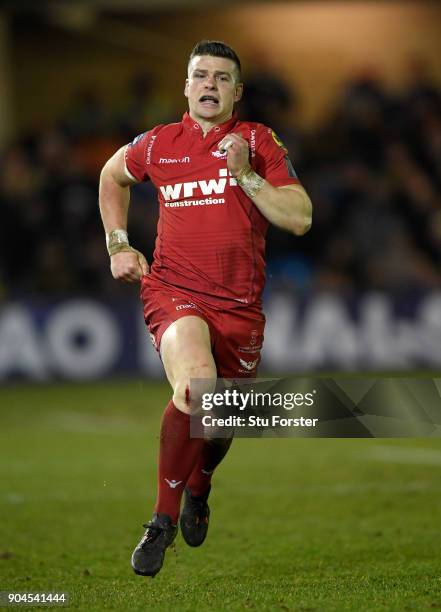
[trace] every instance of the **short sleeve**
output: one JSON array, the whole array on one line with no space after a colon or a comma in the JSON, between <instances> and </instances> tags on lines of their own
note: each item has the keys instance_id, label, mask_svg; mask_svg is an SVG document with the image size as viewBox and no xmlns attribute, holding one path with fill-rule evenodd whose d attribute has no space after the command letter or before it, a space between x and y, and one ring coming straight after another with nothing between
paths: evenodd
<instances>
[{"instance_id":1,"label":"short sleeve","mask_svg":"<svg viewBox=\"0 0 441 612\"><path fill-rule=\"evenodd\" d=\"M132 142L127 145L125 155L125 161L128 177L140 182L149 180L149 176L147 172L147 148L149 140L149 136L150 132L146 132L137 136Z\"/></svg>"},{"instance_id":2,"label":"short sleeve","mask_svg":"<svg viewBox=\"0 0 441 612\"><path fill-rule=\"evenodd\" d=\"M262 125L257 135L256 142L256 171L271 184L276 187L292 184L300 184L288 154L288 151L273 130Z\"/></svg>"}]
</instances>

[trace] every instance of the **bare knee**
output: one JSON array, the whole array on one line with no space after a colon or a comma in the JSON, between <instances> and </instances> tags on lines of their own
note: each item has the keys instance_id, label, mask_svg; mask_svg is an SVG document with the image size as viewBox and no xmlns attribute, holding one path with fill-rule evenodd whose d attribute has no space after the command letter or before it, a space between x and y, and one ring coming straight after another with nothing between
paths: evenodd
<instances>
[{"instance_id":1,"label":"bare knee","mask_svg":"<svg viewBox=\"0 0 441 612\"><path fill-rule=\"evenodd\" d=\"M216 371L211 364L204 363L187 368L184 376L179 377L174 387L173 402L178 409L186 413L194 413L200 408L203 394L208 392L212 392L216 383Z\"/></svg>"}]
</instances>

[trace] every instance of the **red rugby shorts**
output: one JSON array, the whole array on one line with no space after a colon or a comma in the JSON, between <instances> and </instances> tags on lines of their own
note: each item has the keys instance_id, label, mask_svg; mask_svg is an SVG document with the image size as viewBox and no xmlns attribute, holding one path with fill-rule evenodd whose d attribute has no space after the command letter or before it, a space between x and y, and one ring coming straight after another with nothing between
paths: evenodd
<instances>
[{"instance_id":1,"label":"red rugby shorts","mask_svg":"<svg viewBox=\"0 0 441 612\"><path fill-rule=\"evenodd\" d=\"M202 303L192 296L177 289L165 287L158 285L148 276L143 276L141 283L141 298L143 303L144 317L154 345L159 352L162 335L169 325L178 319L187 316L197 316L203 319L209 327L212 351L217 368L218 377L225 378L242 378L255 377L260 359L264 336L265 316L259 307L243 307L226 310L216 310Z\"/></svg>"}]
</instances>

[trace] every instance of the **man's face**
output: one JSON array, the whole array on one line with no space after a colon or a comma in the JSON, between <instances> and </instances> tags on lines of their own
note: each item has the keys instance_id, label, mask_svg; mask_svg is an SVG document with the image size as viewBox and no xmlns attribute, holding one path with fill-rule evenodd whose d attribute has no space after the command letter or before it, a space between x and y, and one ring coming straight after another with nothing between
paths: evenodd
<instances>
[{"instance_id":1,"label":"man's face","mask_svg":"<svg viewBox=\"0 0 441 612\"><path fill-rule=\"evenodd\" d=\"M220 123L229 119L233 111L234 103L240 100L242 95L243 85L237 82L237 71L235 63L230 59L205 55L194 57L189 64L184 94L188 98L190 114L195 120L201 119L209 122Z\"/></svg>"}]
</instances>

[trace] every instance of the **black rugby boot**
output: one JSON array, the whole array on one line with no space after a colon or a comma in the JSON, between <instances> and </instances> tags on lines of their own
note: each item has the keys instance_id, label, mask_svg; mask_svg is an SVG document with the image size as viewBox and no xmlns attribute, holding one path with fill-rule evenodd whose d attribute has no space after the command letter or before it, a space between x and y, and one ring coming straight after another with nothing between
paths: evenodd
<instances>
[{"instance_id":1,"label":"black rugby boot","mask_svg":"<svg viewBox=\"0 0 441 612\"><path fill-rule=\"evenodd\" d=\"M184 506L180 518L180 525L183 538L188 545L194 547L200 546L204 541L206 537L208 529L210 510L207 501L211 489L211 485L203 496L197 497L192 496L187 486L185 489L185 499Z\"/></svg>"},{"instance_id":2,"label":"black rugby boot","mask_svg":"<svg viewBox=\"0 0 441 612\"><path fill-rule=\"evenodd\" d=\"M156 514L155 512L151 521L143 526L147 528L141 540L133 552L131 561L134 572L139 575L154 577L160 570L163 564L165 552L166 548L171 545L175 538L178 530L177 525L173 525L170 517L166 514Z\"/></svg>"}]
</instances>

